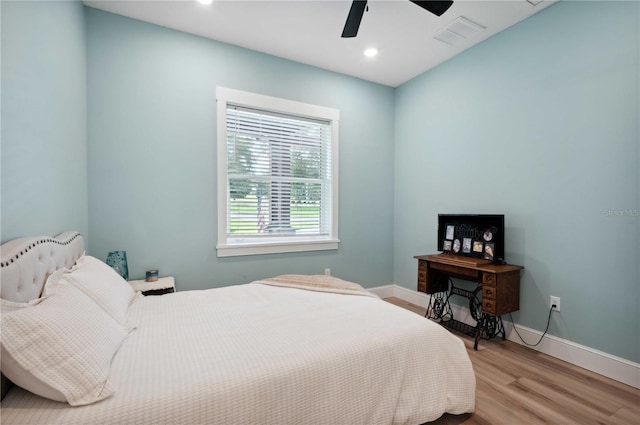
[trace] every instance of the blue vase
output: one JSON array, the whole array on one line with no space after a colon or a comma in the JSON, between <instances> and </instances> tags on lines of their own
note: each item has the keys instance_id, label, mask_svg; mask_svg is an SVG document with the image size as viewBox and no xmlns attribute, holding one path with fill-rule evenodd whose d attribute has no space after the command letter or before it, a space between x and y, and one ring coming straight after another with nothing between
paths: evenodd
<instances>
[{"instance_id":1,"label":"blue vase","mask_svg":"<svg viewBox=\"0 0 640 425\"><path fill-rule=\"evenodd\" d=\"M110 266L121 276L126 280L129 278L126 251L112 251L114 252L109 252L106 260L106 264Z\"/></svg>"}]
</instances>

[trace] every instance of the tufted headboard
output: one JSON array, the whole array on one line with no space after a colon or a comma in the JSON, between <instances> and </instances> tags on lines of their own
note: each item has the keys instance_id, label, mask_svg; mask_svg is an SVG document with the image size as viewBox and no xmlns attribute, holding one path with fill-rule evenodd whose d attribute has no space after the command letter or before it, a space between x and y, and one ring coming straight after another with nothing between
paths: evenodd
<instances>
[{"instance_id":1,"label":"tufted headboard","mask_svg":"<svg viewBox=\"0 0 640 425\"><path fill-rule=\"evenodd\" d=\"M84 252L84 239L80 233L73 231L62 233L55 237L29 237L12 240L0 245L0 264L1 268L0 285L0 298L16 302L25 302L39 298L46 280L50 274L57 270L65 267L69 269Z\"/></svg>"},{"instance_id":2,"label":"tufted headboard","mask_svg":"<svg viewBox=\"0 0 640 425\"><path fill-rule=\"evenodd\" d=\"M0 298L16 302L25 302L39 298L46 280L54 271L65 267L69 269L84 252L84 240L81 234L77 232L71 231L62 233L55 237L29 237L12 240L0 246ZM0 394L3 399L12 385L5 376L1 374Z\"/></svg>"}]
</instances>

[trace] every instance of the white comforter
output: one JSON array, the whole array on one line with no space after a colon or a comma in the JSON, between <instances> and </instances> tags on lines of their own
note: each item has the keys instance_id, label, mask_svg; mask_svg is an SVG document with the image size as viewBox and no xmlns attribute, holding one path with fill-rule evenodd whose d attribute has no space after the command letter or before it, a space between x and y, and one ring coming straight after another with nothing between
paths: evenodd
<instances>
[{"instance_id":1,"label":"white comforter","mask_svg":"<svg viewBox=\"0 0 640 425\"><path fill-rule=\"evenodd\" d=\"M463 342L441 327L417 315L373 297L327 293L270 286L255 283L202 291L187 291L155 297L143 297L130 306L128 325L136 327L114 357L109 380L116 393L112 397L89 406L75 407L41 398L15 387L2 402L1 414L2 424L239 424L316 424L320 425L361 424L418 424L434 420L446 412L456 414L473 411L475 399L475 377Z\"/></svg>"}]
</instances>

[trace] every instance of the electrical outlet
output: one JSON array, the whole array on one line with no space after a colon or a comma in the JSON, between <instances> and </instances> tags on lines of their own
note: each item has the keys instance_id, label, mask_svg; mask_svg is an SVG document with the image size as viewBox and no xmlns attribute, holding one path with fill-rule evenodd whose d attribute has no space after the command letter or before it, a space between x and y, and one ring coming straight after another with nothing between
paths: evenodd
<instances>
[{"instance_id":1,"label":"electrical outlet","mask_svg":"<svg viewBox=\"0 0 640 425\"><path fill-rule=\"evenodd\" d=\"M560 297L552 296L550 296L550 306L553 311L560 311Z\"/></svg>"},{"instance_id":2,"label":"electrical outlet","mask_svg":"<svg viewBox=\"0 0 640 425\"><path fill-rule=\"evenodd\" d=\"M325 268L324 274L327 276L330 276L331 274L331 269L329 268Z\"/></svg>"}]
</instances>

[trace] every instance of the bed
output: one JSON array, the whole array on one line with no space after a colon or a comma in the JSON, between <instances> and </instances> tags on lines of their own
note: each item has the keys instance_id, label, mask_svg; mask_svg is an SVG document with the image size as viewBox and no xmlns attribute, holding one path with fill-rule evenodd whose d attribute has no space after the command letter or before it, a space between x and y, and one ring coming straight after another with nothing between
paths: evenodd
<instances>
[{"instance_id":1,"label":"bed","mask_svg":"<svg viewBox=\"0 0 640 425\"><path fill-rule=\"evenodd\" d=\"M475 401L475 376L463 342L443 328L415 314L385 302L357 285L335 279L331 281L346 285L334 290L320 278L321 287L297 286L294 276L206 290L181 291L161 296L129 295L127 285L109 274L108 291L96 283L104 278L90 273L108 266L84 254L84 239L77 232L67 232L55 237L17 239L2 245L2 373L43 396L14 384L1 402L1 423L6 424L419 424L435 420L444 413L459 414L473 412ZM84 389L79 392L65 383L69 375L83 374L86 368L97 377L97 384L82 375ZM50 353L56 337L65 340L73 360L55 360L66 348ZM43 349L45 354L30 354Z\"/></svg>"}]
</instances>

